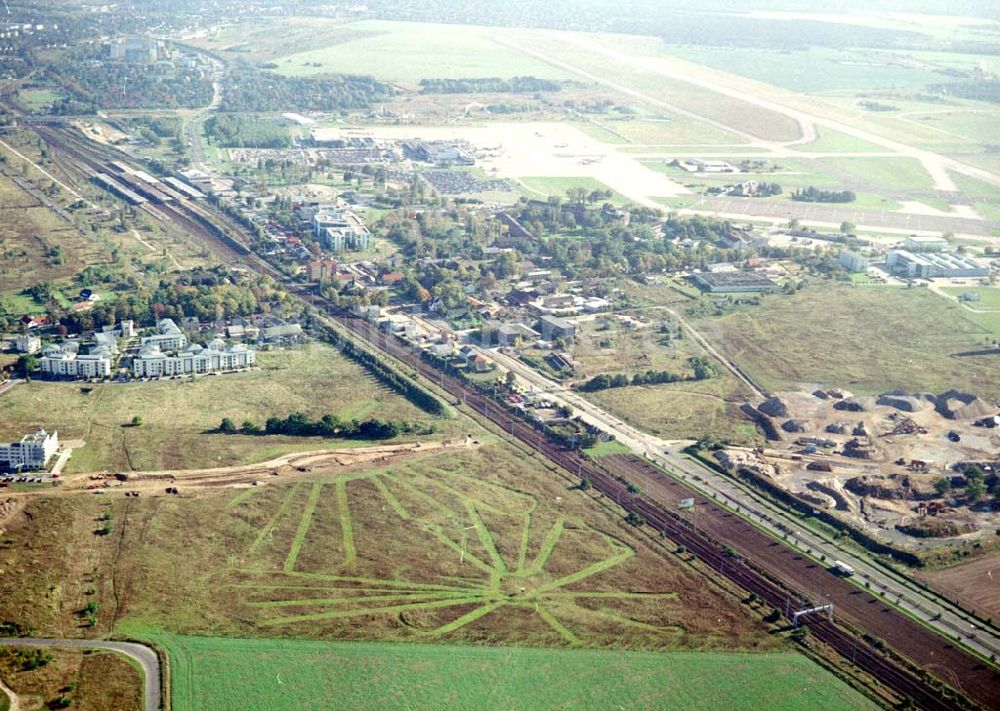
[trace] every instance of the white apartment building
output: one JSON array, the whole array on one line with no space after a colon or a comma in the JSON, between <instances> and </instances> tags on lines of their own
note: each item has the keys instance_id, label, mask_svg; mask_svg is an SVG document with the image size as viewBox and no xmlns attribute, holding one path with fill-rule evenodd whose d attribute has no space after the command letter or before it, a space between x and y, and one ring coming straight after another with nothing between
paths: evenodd
<instances>
[{"instance_id":1,"label":"white apartment building","mask_svg":"<svg viewBox=\"0 0 1000 711\"><path fill-rule=\"evenodd\" d=\"M312 217L314 234L323 243L326 248L336 252L348 250L365 250L369 248L371 239L370 232L359 217L349 209L338 207L320 210Z\"/></svg>"},{"instance_id":2,"label":"white apartment building","mask_svg":"<svg viewBox=\"0 0 1000 711\"><path fill-rule=\"evenodd\" d=\"M15 341L15 348L20 353L32 354L41 350L41 341L40 337L31 335L24 335L18 337Z\"/></svg>"},{"instance_id":3,"label":"white apartment building","mask_svg":"<svg viewBox=\"0 0 1000 711\"><path fill-rule=\"evenodd\" d=\"M170 351L184 349L188 342L186 337L182 331L172 319L167 318L159 320L156 326L157 334L150 336L145 336L140 339L140 344L143 348L148 345L153 345L161 350Z\"/></svg>"},{"instance_id":4,"label":"white apartment building","mask_svg":"<svg viewBox=\"0 0 1000 711\"><path fill-rule=\"evenodd\" d=\"M74 343L65 343L60 346L50 346L44 350L40 362L41 371L51 376L75 378L99 378L110 377L112 368L110 350L101 347L93 349L90 353L81 355L77 351L78 346Z\"/></svg>"},{"instance_id":5,"label":"white apartment building","mask_svg":"<svg viewBox=\"0 0 1000 711\"><path fill-rule=\"evenodd\" d=\"M223 340L216 338L205 347L193 344L173 355L166 354L154 344L148 344L143 346L133 360L133 374L137 377L168 377L177 375L202 374L243 369L255 365L255 352L242 344L236 343L227 346Z\"/></svg>"},{"instance_id":6,"label":"white apartment building","mask_svg":"<svg viewBox=\"0 0 1000 711\"><path fill-rule=\"evenodd\" d=\"M135 332L133 320L124 320L116 325L108 325L102 327L102 332L112 334L117 337L128 338L134 335Z\"/></svg>"},{"instance_id":7,"label":"white apartment building","mask_svg":"<svg viewBox=\"0 0 1000 711\"><path fill-rule=\"evenodd\" d=\"M43 469L59 447L58 432L48 433L43 429L39 429L36 433L23 436L19 442L0 443L0 464L11 470Z\"/></svg>"}]
</instances>

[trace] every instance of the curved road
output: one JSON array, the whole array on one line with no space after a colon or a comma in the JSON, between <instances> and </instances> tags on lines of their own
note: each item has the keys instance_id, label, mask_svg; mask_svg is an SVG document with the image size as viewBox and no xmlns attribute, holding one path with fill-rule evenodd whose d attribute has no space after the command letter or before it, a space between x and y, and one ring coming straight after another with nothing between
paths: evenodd
<instances>
[{"instance_id":1,"label":"curved road","mask_svg":"<svg viewBox=\"0 0 1000 711\"><path fill-rule=\"evenodd\" d=\"M144 711L161 711L162 707L160 662L157 654L149 647L138 643L80 639L28 638L0 638L0 646L39 647L46 647L70 649L101 649L120 653L137 662L144 672Z\"/></svg>"}]
</instances>

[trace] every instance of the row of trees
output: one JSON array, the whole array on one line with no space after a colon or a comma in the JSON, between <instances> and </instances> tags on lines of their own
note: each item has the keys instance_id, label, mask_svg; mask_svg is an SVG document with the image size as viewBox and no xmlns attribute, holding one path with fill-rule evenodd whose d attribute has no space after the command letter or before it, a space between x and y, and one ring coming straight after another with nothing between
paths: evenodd
<instances>
[{"instance_id":1,"label":"row of trees","mask_svg":"<svg viewBox=\"0 0 1000 711\"><path fill-rule=\"evenodd\" d=\"M664 384L685 381L709 379L718 373L713 365L707 358L699 357L693 357L688 359L693 371L693 375L685 376L663 370L649 370L645 372L632 374L603 374L593 377L575 388L584 392L594 392L607 389L634 386Z\"/></svg>"},{"instance_id":2,"label":"row of trees","mask_svg":"<svg viewBox=\"0 0 1000 711\"><path fill-rule=\"evenodd\" d=\"M392 438L400 434L418 431L418 426L406 421L394 422L377 419L342 421L334 415L328 414L317 420L312 419L303 413L297 412L282 418L274 416L267 419L263 427L249 420L245 421L238 429L231 418L224 418L217 429L224 434L271 435L376 440ZM423 433L429 431L424 428Z\"/></svg>"},{"instance_id":3,"label":"row of trees","mask_svg":"<svg viewBox=\"0 0 1000 711\"><path fill-rule=\"evenodd\" d=\"M423 79L420 83L420 92L427 94L480 93L520 93L553 92L561 90L561 84L556 81L541 79L531 76L520 76L507 80L495 77L485 78L455 79Z\"/></svg>"},{"instance_id":4,"label":"row of trees","mask_svg":"<svg viewBox=\"0 0 1000 711\"><path fill-rule=\"evenodd\" d=\"M643 373L636 373L630 376L626 374L602 374L594 377L577 386L578 390L585 392L594 392L607 389L631 386L672 383L690 379L668 371L660 371L650 370Z\"/></svg>"},{"instance_id":5,"label":"row of trees","mask_svg":"<svg viewBox=\"0 0 1000 711\"><path fill-rule=\"evenodd\" d=\"M382 361L377 355L358 346L352 341L340 339L335 333L330 332L329 340L335 340L334 345L340 348L341 353L363 366L366 370L384 384L405 397L416 406L433 415L442 415L446 412L442 402L412 379L407 377L391 366Z\"/></svg>"},{"instance_id":6,"label":"row of trees","mask_svg":"<svg viewBox=\"0 0 1000 711\"><path fill-rule=\"evenodd\" d=\"M855 193L849 190L839 191L820 190L813 186L808 187L798 190L792 192L790 196L792 200L811 202L836 203L847 203L855 201L856 197Z\"/></svg>"}]
</instances>

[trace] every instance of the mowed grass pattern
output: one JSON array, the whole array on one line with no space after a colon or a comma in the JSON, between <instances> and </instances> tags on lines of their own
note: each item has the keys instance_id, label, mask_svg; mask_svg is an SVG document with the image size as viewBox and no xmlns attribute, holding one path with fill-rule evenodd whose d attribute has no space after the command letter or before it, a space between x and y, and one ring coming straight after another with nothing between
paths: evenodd
<instances>
[{"instance_id":1,"label":"mowed grass pattern","mask_svg":"<svg viewBox=\"0 0 1000 711\"><path fill-rule=\"evenodd\" d=\"M173 708L177 711L208 709L215 711L304 711L400 709L498 710L511 709L725 709L788 711L801 709L852 710L877 708L873 703L806 658L794 653L751 655L708 653L660 653L363 643L324 642L260 639L228 639L155 635L151 639L167 648L171 659Z\"/></svg>"}]
</instances>

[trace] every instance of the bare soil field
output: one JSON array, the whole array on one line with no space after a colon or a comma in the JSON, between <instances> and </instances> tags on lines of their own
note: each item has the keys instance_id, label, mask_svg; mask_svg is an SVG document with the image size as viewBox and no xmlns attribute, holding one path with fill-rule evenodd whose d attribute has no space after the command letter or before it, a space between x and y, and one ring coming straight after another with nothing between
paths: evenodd
<instances>
[{"instance_id":1,"label":"bare soil field","mask_svg":"<svg viewBox=\"0 0 1000 711\"><path fill-rule=\"evenodd\" d=\"M1000 555L991 555L942 569L917 573L916 578L968 609L975 610L977 615L1000 619Z\"/></svg>"}]
</instances>

